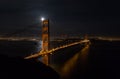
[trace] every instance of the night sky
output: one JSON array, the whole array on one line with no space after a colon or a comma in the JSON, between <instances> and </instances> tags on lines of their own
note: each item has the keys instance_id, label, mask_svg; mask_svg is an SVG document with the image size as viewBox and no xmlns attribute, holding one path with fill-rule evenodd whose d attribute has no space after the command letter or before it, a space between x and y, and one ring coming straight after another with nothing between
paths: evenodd
<instances>
[{"instance_id":1,"label":"night sky","mask_svg":"<svg viewBox=\"0 0 120 79\"><path fill-rule=\"evenodd\" d=\"M1 35L5 33L12 33L20 30L25 28L30 29L28 26L33 25L40 24L40 19L42 16L46 18L49 18L50 22L50 28L51 34L55 35L56 34L63 34L78 35L83 34L93 35L112 36L120 36L120 7L119 2L118 2L114 0L0 0L0 33ZM35 26L34 31L39 31L39 28ZM34 32L30 31L32 32L30 33L36 33Z\"/></svg>"}]
</instances>

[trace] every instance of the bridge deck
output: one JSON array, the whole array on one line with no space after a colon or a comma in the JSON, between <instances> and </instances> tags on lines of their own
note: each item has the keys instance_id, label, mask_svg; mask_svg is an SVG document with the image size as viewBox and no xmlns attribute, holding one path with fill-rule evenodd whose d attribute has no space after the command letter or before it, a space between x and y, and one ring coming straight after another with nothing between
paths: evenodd
<instances>
[{"instance_id":1,"label":"bridge deck","mask_svg":"<svg viewBox=\"0 0 120 79\"><path fill-rule=\"evenodd\" d=\"M47 51L42 51L42 50L38 53L25 57L25 59L35 58L40 56L43 55L50 54L54 52L55 51L65 48L79 44L86 43L90 42L90 40L82 40L77 42L76 42L65 45L51 49Z\"/></svg>"}]
</instances>

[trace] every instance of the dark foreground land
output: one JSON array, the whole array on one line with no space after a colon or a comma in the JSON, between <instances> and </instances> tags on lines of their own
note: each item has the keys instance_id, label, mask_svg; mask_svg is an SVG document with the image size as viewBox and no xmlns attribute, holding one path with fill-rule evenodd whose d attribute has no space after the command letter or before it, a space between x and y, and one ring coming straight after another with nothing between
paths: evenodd
<instances>
[{"instance_id":1,"label":"dark foreground land","mask_svg":"<svg viewBox=\"0 0 120 79\"><path fill-rule=\"evenodd\" d=\"M33 59L29 60L27 60L20 58L10 58L6 56L0 55L0 79L59 79L60 77L56 71L55 71L51 68L40 62L37 62L37 61Z\"/></svg>"}]
</instances>

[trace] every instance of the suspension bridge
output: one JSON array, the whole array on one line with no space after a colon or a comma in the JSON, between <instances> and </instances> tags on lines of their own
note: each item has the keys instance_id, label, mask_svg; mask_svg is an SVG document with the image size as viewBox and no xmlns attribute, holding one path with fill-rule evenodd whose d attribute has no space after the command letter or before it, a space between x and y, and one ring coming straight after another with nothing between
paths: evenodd
<instances>
[{"instance_id":1,"label":"suspension bridge","mask_svg":"<svg viewBox=\"0 0 120 79\"><path fill-rule=\"evenodd\" d=\"M25 59L36 58L42 56L42 60L43 58L42 62L47 65L48 65L49 61L48 63L49 59L49 56L47 55L54 53L54 51L55 51L66 48L72 46L79 44L89 44L90 42L91 41L87 39L87 35L85 38L86 39L80 40L79 39L76 43L76 41L71 43L60 46L59 46L55 48L50 49L49 46L50 45L49 42L50 42L49 39L50 39L49 32L49 20L43 20L42 23L42 50L39 52L35 54L25 57Z\"/></svg>"}]
</instances>

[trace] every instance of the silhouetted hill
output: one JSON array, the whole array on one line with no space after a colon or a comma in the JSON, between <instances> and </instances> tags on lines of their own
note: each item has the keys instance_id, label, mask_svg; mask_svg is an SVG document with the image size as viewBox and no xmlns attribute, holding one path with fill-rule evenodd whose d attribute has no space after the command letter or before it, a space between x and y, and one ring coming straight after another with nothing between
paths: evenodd
<instances>
[{"instance_id":1,"label":"silhouetted hill","mask_svg":"<svg viewBox=\"0 0 120 79\"><path fill-rule=\"evenodd\" d=\"M10 58L6 56L0 55L0 74L1 72L0 77L0 79L59 79L59 75L51 68L47 66L40 62L33 60L35 59L27 60L20 58Z\"/></svg>"}]
</instances>

